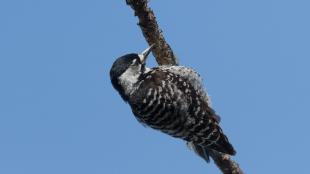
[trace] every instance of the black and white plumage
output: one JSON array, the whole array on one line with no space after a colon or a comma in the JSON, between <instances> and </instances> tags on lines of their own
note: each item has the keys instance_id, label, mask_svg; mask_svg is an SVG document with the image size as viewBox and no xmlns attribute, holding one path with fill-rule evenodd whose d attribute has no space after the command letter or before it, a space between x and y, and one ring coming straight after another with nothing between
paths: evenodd
<instances>
[{"instance_id":1,"label":"black and white plumage","mask_svg":"<svg viewBox=\"0 0 310 174\"><path fill-rule=\"evenodd\" d=\"M209 162L208 149L210 149L227 154L234 155L236 152L219 126L220 118L210 106L210 102L208 96L203 87L201 78L195 71L189 68L181 66L161 66L153 68L149 68L145 67L145 62L147 57L151 50L151 46L141 54L127 54L117 59L114 63L110 71L110 75L113 86L119 93L124 100L130 104L133 113L140 122L148 126L161 131L172 136L185 140L188 144L196 153Z\"/></svg>"}]
</instances>

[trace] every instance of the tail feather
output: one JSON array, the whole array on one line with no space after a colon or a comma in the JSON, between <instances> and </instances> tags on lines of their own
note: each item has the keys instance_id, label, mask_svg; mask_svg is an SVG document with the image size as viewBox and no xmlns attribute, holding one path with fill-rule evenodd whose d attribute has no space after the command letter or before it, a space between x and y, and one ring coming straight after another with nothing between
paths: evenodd
<instances>
[{"instance_id":1,"label":"tail feather","mask_svg":"<svg viewBox=\"0 0 310 174\"><path fill-rule=\"evenodd\" d=\"M197 145L192 142L187 142L188 147L192 150L199 156L201 157L208 163L210 162L210 158L209 156L208 149L199 145Z\"/></svg>"},{"instance_id":2,"label":"tail feather","mask_svg":"<svg viewBox=\"0 0 310 174\"><path fill-rule=\"evenodd\" d=\"M224 134L221 134L219 139L215 142L209 143L211 144L207 146L208 148L213 149L220 152L231 155L235 155L236 153L235 149L233 147Z\"/></svg>"},{"instance_id":3,"label":"tail feather","mask_svg":"<svg viewBox=\"0 0 310 174\"><path fill-rule=\"evenodd\" d=\"M235 155L236 153L236 152L226 136L223 132L221 128L219 126L217 122L213 122L214 124L211 126L209 127L212 127L210 132L205 138L205 142L203 145L203 146L217 151L220 152L231 155ZM212 122L210 123L212 124Z\"/></svg>"},{"instance_id":4,"label":"tail feather","mask_svg":"<svg viewBox=\"0 0 310 174\"><path fill-rule=\"evenodd\" d=\"M233 147L229 142L227 138L224 134L221 134L220 138L215 142L211 142L209 145L205 146L200 145L192 142L187 142L187 144L189 147L191 149L199 156L205 160L208 164L210 161L210 156L208 151L212 149L213 150L223 153L231 155L235 155L236 153L236 152Z\"/></svg>"}]
</instances>

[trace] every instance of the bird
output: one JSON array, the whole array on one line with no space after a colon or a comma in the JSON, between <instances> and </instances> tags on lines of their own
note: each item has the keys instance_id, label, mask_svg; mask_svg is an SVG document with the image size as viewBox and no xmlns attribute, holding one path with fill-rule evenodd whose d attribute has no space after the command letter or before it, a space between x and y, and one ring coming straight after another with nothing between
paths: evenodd
<instances>
[{"instance_id":1,"label":"bird","mask_svg":"<svg viewBox=\"0 0 310 174\"><path fill-rule=\"evenodd\" d=\"M146 62L147 58L154 46L153 44L141 53L132 53L121 56L115 60L110 70L110 77L112 85L124 101L130 105L133 114L139 122L146 126L162 132L176 138L183 139L192 150L206 161L209 162L210 151L214 151L225 154L232 155L237 154L234 148L231 144L219 125L220 118L217 114L211 107L211 103L208 95L204 87L201 76L194 70L185 66L171 65L162 65L151 68L146 67Z\"/></svg>"}]
</instances>

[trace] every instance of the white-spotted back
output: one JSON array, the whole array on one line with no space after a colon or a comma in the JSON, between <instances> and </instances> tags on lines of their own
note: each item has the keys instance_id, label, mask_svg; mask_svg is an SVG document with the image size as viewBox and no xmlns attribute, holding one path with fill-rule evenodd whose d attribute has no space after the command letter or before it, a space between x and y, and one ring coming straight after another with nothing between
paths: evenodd
<instances>
[{"instance_id":1,"label":"white-spotted back","mask_svg":"<svg viewBox=\"0 0 310 174\"><path fill-rule=\"evenodd\" d=\"M207 93L203 85L203 81L201 77L197 72L190 68L182 66L159 66L160 69L164 71L170 72L178 75L189 81L193 86L200 96L203 96L210 107L211 107L211 102L210 98Z\"/></svg>"}]
</instances>

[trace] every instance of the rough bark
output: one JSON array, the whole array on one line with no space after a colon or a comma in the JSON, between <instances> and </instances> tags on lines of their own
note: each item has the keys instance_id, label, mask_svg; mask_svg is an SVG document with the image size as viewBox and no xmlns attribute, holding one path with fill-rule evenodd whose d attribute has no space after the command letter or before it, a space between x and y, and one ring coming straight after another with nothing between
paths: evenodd
<instances>
[{"instance_id":1,"label":"rough bark","mask_svg":"<svg viewBox=\"0 0 310 174\"><path fill-rule=\"evenodd\" d=\"M135 14L139 19L138 25L139 25L145 38L149 45L155 44L155 45L152 50L152 52L157 61L159 65L177 65L178 63L177 59L173 53L173 52L171 48L164 38L162 32L157 23L156 18L153 12L147 5L147 0L126 0L127 5L128 5L134 10Z\"/></svg>"},{"instance_id":2,"label":"rough bark","mask_svg":"<svg viewBox=\"0 0 310 174\"><path fill-rule=\"evenodd\" d=\"M230 155L219 153L221 152L211 151L210 150L210 155L214 162L222 172L224 174L244 174L244 173L241 168L240 168L238 163L231 159Z\"/></svg>"},{"instance_id":3,"label":"rough bark","mask_svg":"<svg viewBox=\"0 0 310 174\"><path fill-rule=\"evenodd\" d=\"M134 10L134 14L139 18L138 26L139 25L144 36L149 45L155 44L154 48L153 48L152 52L156 60L159 65L177 65L178 61L169 45L165 40L161 30L158 25L154 14L152 10L148 7L147 0L126 0L127 5L128 5ZM214 162L222 172L224 174L244 174L244 173L239 166L229 155L220 153L215 151L210 151L210 155Z\"/></svg>"}]
</instances>

